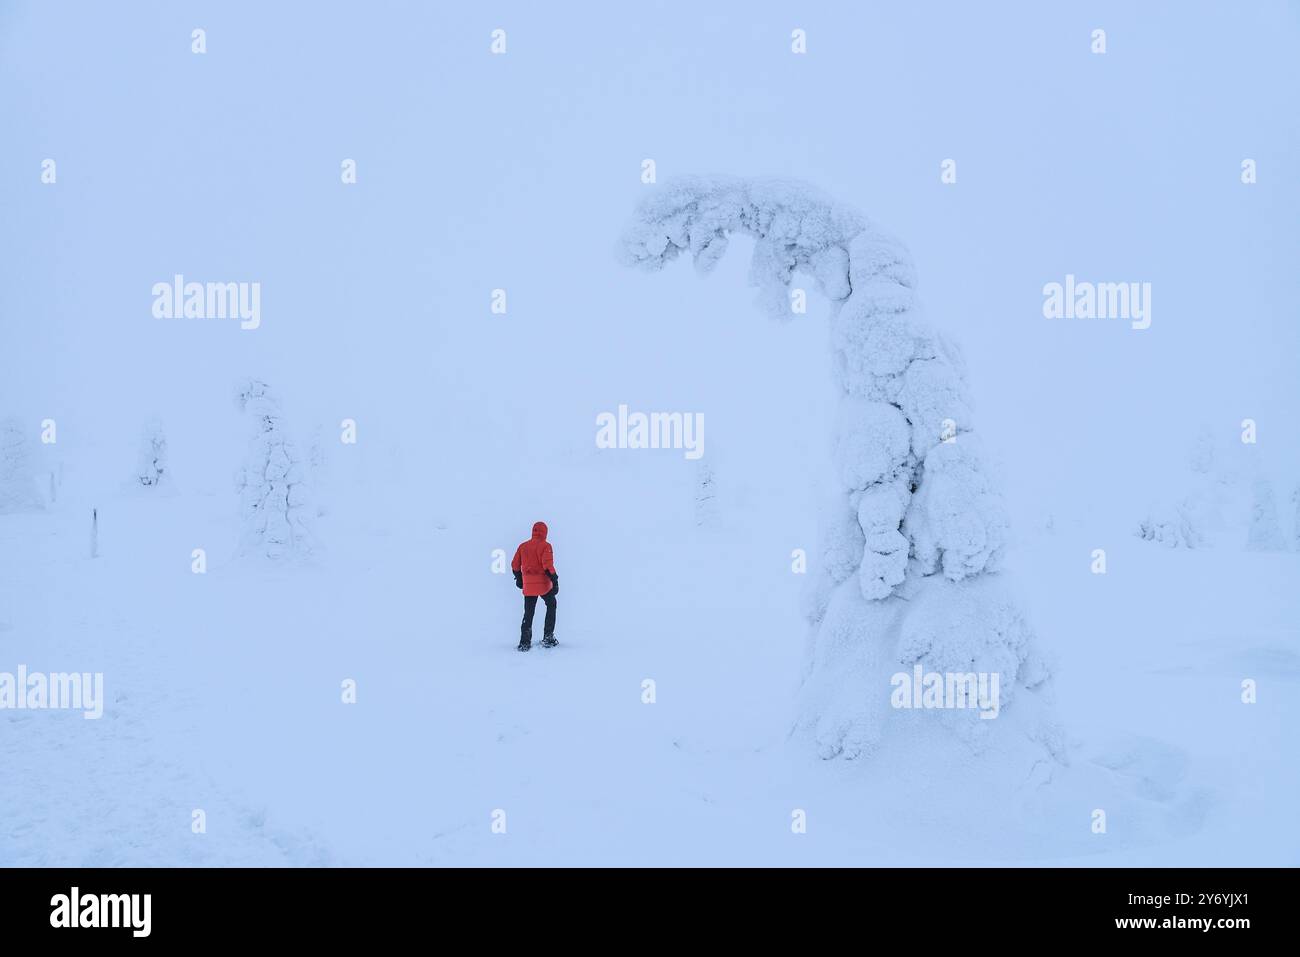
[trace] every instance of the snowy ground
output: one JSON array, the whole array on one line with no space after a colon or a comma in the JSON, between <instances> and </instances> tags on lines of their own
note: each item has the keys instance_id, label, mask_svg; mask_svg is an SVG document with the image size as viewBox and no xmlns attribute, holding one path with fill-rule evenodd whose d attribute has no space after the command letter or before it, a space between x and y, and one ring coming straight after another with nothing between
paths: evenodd
<instances>
[{"instance_id":1,"label":"snowy ground","mask_svg":"<svg viewBox=\"0 0 1300 957\"><path fill-rule=\"evenodd\" d=\"M549 519L563 577L558 650L514 651L519 597L507 575L492 575L483 501L431 516L326 517L337 544L313 566L280 568L231 560L230 500L125 494L101 510L101 557L88 559L79 507L0 520L4 590L0 655L31 670L103 670L109 699L99 722L58 710L1 712L0 861L9 864L918 864L951 861L1155 864L1295 864L1296 767L1285 760L1297 721L1297 555L1170 551L1130 536L1117 539L1105 577L1087 572L1091 539L1057 518L1054 531L1029 536L1015 557L1044 646L1057 656L1057 705L1074 741L1071 766L1049 782L1007 782L1005 794L963 794L963 773L939 754L884 754L859 762L823 762L789 732L805 627L796 612L799 581L777 552L765 566L752 558L757 541L734 514L701 531L683 509L676 522L624 514L577 499ZM207 541L213 560L206 576L189 572L192 541ZM580 463L626 491L639 473L604 466ZM571 544L592 536L619 561L577 554ZM1241 678L1259 681L1259 704L1239 703ZM1090 833L1093 808L1108 810L1108 834ZM758 500L749 514L788 515L789 507ZM358 704L340 703L342 679L358 681ZM207 834L191 834L192 809L207 811ZM791 833L793 810L807 812L807 834ZM656 704L641 703L643 679L656 681ZM506 834L491 832L494 810L506 811ZM1240 628L1237 602L1251 606L1251 628Z\"/></svg>"}]
</instances>

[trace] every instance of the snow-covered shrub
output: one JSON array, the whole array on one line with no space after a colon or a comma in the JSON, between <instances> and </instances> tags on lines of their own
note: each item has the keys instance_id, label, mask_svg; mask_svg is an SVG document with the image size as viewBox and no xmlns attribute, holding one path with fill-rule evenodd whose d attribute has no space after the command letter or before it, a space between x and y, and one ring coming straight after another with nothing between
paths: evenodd
<instances>
[{"instance_id":1,"label":"snow-covered shrub","mask_svg":"<svg viewBox=\"0 0 1300 957\"><path fill-rule=\"evenodd\" d=\"M259 380L249 379L241 382L236 391L237 405L254 419L255 425L245 463L237 475L236 483L240 498L241 551L247 554L259 554L275 559L309 554L315 546L310 520L311 514L305 479L305 467L295 445L287 434L278 404L267 385Z\"/></svg>"},{"instance_id":2,"label":"snow-covered shrub","mask_svg":"<svg viewBox=\"0 0 1300 957\"><path fill-rule=\"evenodd\" d=\"M144 487L154 487L160 485L167 473L167 443L160 421L152 420L143 427L135 479Z\"/></svg>"},{"instance_id":3,"label":"snow-covered shrub","mask_svg":"<svg viewBox=\"0 0 1300 957\"><path fill-rule=\"evenodd\" d=\"M33 443L20 421L14 417L0 421L0 513L25 511L42 508L42 501L35 479Z\"/></svg>"},{"instance_id":4,"label":"snow-covered shrub","mask_svg":"<svg viewBox=\"0 0 1300 957\"><path fill-rule=\"evenodd\" d=\"M1147 517L1139 523L1136 534L1144 540L1156 542L1170 548L1183 547L1191 549L1203 547L1209 543L1198 523L1194 509L1188 500L1183 500L1171 506L1153 506Z\"/></svg>"},{"instance_id":5,"label":"snow-covered shrub","mask_svg":"<svg viewBox=\"0 0 1300 957\"><path fill-rule=\"evenodd\" d=\"M830 437L839 490L823 514L820 561L811 563L803 608L814 629L799 725L813 735L823 756L865 754L875 748L889 719L890 674L921 658L968 669L964 650L1004 670L1003 701L1017 688L1034 696L1045 687L1046 671L1032 651L1030 630L991 573L1008 538L1007 517L978 451L960 352L921 321L915 270L906 249L856 211L796 182L687 177L664 185L642 204L621 242L624 263L655 271L687 251L702 274L711 270L727 247L729 233L744 232L756 240L749 278L767 312L786 318L790 282L795 271L811 276L831 303L832 366L842 394ZM1046 731L1047 708L1019 708L1034 729L1013 740L1034 742L1028 762L1042 758L1043 742L1060 737Z\"/></svg>"},{"instance_id":6,"label":"snow-covered shrub","mask_svg":"<svg viewBox=\"0 0 1300 957\"><path fill-rule=\"evenodd\" d=\"M1190 473L1182 483L1176 483L1181 489L1177 496L1152 503L1134 531L1139 538L1172 548L1202 549L1222 544L1238 545L1249 505L1250 488L1239 475L1221 464L1225 457L1217 446L1214 431L1202 424L1189 446L1186 462Z\"/></svg>"}]
</instances>

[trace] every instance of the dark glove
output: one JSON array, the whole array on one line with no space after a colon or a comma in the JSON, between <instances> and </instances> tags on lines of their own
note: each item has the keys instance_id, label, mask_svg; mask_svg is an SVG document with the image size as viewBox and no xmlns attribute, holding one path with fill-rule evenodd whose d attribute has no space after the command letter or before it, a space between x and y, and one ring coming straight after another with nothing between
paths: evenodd
<instances>
[{"instance_id":1,"label":"dark glove","mask_svg":"<svg viewBox=\"0 0 1300 957\"><path fill-rule=\"evenodd\" d=\"M551 596L558 596L559 587L558 576L557 574L548 574L552 584Z\"/></svg>"},{"instance_id":2,"label":"dark glove","mask_svg":"<svg viewBox=\"0 0 1300 957\"><path fill-rule=\"evenodd\" d=\"M516 570L513 573L516 587L522 589L523 587L523 583L522 576L521 572Z\"/></svg>"}]
</instances>

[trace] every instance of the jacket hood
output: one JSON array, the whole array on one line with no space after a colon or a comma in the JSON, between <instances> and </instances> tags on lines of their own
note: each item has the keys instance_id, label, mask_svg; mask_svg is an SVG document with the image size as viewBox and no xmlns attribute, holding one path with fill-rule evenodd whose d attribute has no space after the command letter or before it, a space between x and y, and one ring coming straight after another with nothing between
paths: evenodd
<instances>
[{"instance_id":1,"label":"jacket hood","mask_svg":"<svg viewBox=\"0 0 1300 957\"><path fill-rule=\"evenodd\" d=\"M532 532L532 538L536 539L545 540L548 532L548 527L544 522L538 521L533 525Z\"/></svg>"}]
</instances>

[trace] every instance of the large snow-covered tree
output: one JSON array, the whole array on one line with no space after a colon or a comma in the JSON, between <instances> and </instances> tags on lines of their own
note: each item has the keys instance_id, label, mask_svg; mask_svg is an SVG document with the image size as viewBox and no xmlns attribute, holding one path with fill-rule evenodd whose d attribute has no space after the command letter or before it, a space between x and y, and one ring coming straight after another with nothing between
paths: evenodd
<instances>
[{"instance_id":1,"label":"large snow-covered tree","mask_svg":"<svg viewBox=\"0 0 1300 957\"><path fill-rule=\"evenodd\" d=\"M8 418L0 422L0 513L24 511L41 508L43 504L35 481L33 443L22 423L17 418Z\"/></svg>"},{"instance_id":2,"label":"large snow-covered tree","mask_svg":"<svg viewBox=\"0 0 1300 957\"><path fill-rule=\"evenodd\" d=\"M838 490L823 512L820 560L811 564L806 610L813 632L797 728L812 735L822 756L859 756L875 752L893 722L902 729L918 715L890 707L891 676L920 664L925 671L1000 673L1001 721L980 721L974 711L944 712L930 727L943 726L953 739L978 750L995 738L1015 743L1029 762L1062 754L1060 736L1045 698L1048 671L1035 650L1031 628L996 570L1009 534L1006 514L984 464L968 401L964 365L956 347L922 321L916 274L907 250L857 211L797 182L693 176L664 184L641 205L621 241L624 262L654 271L687 252L700 273L708 273L724 253L734 232L754 238L750 277L764 309L778 318L789 317L791 280L797 271L812 278L831 303L832 367L841 394L830 431ZM995 737L991 727L1017 725L1018 733Z\"/></svg>"},{"instance_id":3,"label":"large snow-covered tree","mask_svg":"<svg viewBox=\"0 0 1300 957\"><path fill-rule=\"evenodd\" d=\"M309 554L316 545L310 522L311 514L303 461L283 422L279 404L266 383L250 378L239 384L236 391L237 405L253 417L255 425L246 459L237 476L236 484L240 497L241 551L246 554L259 554L275 559Z\"/></svg>"}]
</instances>

